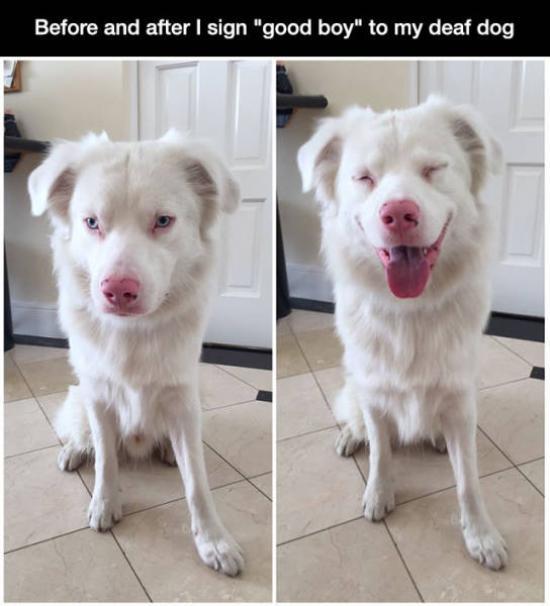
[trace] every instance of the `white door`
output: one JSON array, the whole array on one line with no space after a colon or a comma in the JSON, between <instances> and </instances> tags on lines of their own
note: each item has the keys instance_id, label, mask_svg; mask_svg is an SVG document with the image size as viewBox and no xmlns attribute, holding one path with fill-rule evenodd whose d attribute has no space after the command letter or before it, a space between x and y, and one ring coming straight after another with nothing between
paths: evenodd
<instances>
[{"instance_id":1,"label":"white door","mask_svg":"<svg viewBox=\"0 0 550 606\"><path fill-rule=\"evenodd\" d=\"M544 317L544 61L428 61L419 63L419 96L422 101L431 93L438 92L456 102L473 104L482 112L503 149L504 167L501 175L491 180L483 194L495 211L499 229L498 255L493 274L493 311Z\"/></svg>"},{"instance_id":2,"label":"white door","mask_svg":"<svg viewBox=\"0 0 550 606\"><path fill-rule=\"evenodd\" d=\"M241 190L242 201L238 212L226 219L217 292L205 340L208 342L253 347L271 348L272 319L272 159L271 148L272 126L272 64L268 61L205 61L182 60L178 61L144 61L139 63L138 88L139 139L148 139L160 136L173 127L212 141L225 156Z\"/></svg>"}]
</instances>

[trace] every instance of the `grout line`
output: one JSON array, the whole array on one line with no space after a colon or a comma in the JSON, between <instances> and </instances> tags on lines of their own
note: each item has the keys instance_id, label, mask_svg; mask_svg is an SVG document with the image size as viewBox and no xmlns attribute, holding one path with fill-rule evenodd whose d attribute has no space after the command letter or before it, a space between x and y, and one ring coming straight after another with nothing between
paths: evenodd
<instances>
[{"instance_id":1,"label":"grout line","mask_svg":"<svg viewBox=\"0 0 550 606\"><path fill-rule=\"evenodd\" d=\"M51 445L38 448L10 455L6 455L3 460L7 460L15 458L21 456L25 455L39 452L53 448L58 448L60 444L56 443L57 444L51 444Z\"/></svg>"},{"instance_id":2,"label":"grout line","mask_svg":"<svg viewBox=\"0 0 550 606\"><path fill-rule=\"evenodd\" d=\"M521 355L506 344L500 341L499 338L513 338L511 337L502 337L490 335L496 341L503 347L523 361L530 365L532 367L537 365L528 360ZM534 342L524 339L516 339L525 342L533 343ZM542 341L543 350L545 344Z\"/></svg>"},{"instance_id":3,"label":"grout line","mask_svg":"<svg viewBox=\"0 0 550 606\"><path fill-rule=\"evenodd\" d=\"M271 502L273 502L271 498L263 493L256 485L251 482L249 478L244 475L240 470L231 463L224 457L206 441L203 442L207 446L219 457L235 471L256 490L261 494L267 498ZM257 474L256 478L259 475L264 475L268 473L272 473L272 469L271 471L267 471L261 474Z\"/></svg>"},{"instance_id":4,"label":"grout line","mask_svg":"<svg viewBox=\"0 0 550 606\"><path fill-rule=\"evenodd\" d=\"M333 425L309 431L295 435L282 438L278 439L276 443L281 443L297 438L303 437L330 430L331 429L339 429L339 425L335 422Z\"/></svg>"},{"instance_id":5,"label":"grout line","mask_svg":"<svg viewBox=\"0 0 550 606\"><path fill-rule=\"evenodd\" d=\"M478 387L477 391L479 392L484 391L495 388L509 385L517 383L531 379L530 375L525 377L523 377L509 381L508 381L501 383L494 384L483 387Z\"/></svg>"},{"instance_id":6,"label":"grout line","mask_svg":"<svg viewBox=\"0 0 550 606\"><path fill-rule=\"evenodd\" d=\"M533 482L524 472L520 467L517 467L518 472L527 480L540 495L544 498L546 498L544 494Z\"/></svg>"},{"instance_id":7,"label":"grout line","mask_svg":"<svg viewBox=\"0 0 550 606\"><path fill-rule=\"evenodd\" d=\"M201 408L201 413L208 413L241 405L246 404L256 403L259 401L253 398L252 400L248 400L232 403L210 408ZM264 404L271 404L271 402L261 402Z\"/></svg>"},{"instance_id":8,"label":"grout line","mask_svg":"<svg viewBox=\"0 0 550 606\"><path fill-rule=\"evenodd\" d=\"M126 553L119 542L112 529L110 529L109 533L113 538L121 552L128 565L132 571L142 589L150 602L153 602L152 598L135 570Z\"/></svg>"},{"instance_id":9,"label":"grout line","mask_svg":"<svg viewBox=\"0 0 550 606\"><path fill-rule=\"evenodd\" d=\"M410 503L448 491L452 490L456 488L456 483L418 496L396 503L396 508ZM515 468L513 464L509 466L486 474L478 476L480 480L500 473L512 470Z\"/></svg>"},{"instance_id":10,"label":"grout line","mask_svg":"<svg viewBox=\"0 0 550 606\"><path fill-rule=\"evenodd\" d=\"M507 455L491 436L477 423L477 428L480 433L503 455L505 459L509 461L512 466L516 467L515 463L509 455Z\"/></svg>"},{"instance_id":11,"label":"grout line","mask_svg":"<svg viewBox=\"0 0 550 606\"><path fill-rule=\"evenodd\" d=\"M251 387L257 391L261 391L260 388L246 381L240 377L235 374L231 373L227 368L223 368L219 365L216 364L216 367L227 374L248 386ZM262 370L265 372L269 372L273 375L273 371L268 369L257 369L249 367L239 367L244 368L250 370ZM272 377L272 389L273 387L273 376Z\"/></svg>"},{"instance_id":12,"label":"grout line","mask_svg":"<svg viewBox=\"0 0 550 606\"><path fill-rule=\"evenodd\" d=\"M133 573L137 581L150 602L154 601L149 594L149 593L145 587L138 574L129 559L121 545L115 535L112 528L110 528L109 533L113 538L121 552L123 557Z\"/></svg>"},{"instance_id":13,"label":"grout line","mask_svg":"<svg viewBox=\"0 0 550 606\"><path fill-rule=\"evenodd\" d=\"M425 602L425 600L417 585L415 580L406 562L404 557L401 552L396 541L393 536L388 526L386 519L384 519L383 523L389 537L410 579L419 597L421 602Z\"/></svg>"},{"instance_id":14,"label":"grout line","mask_svg":"<svg viewBox=\"0 0 550 606\"><path fill-rule=\"evenodd\" d=\"M277 544L277 547L280 547L321 533L359 520L363 519L363 514L358 516L329 526L325 528L321 529L284 541Z\"/></svg>"},{"instance_id":15,"label":"grout line","mask_svg":"<svg viewBox=\"0 0 550 606\"><path fill-rule=\"evenodd\" d=\"M271 502L273 502L273 499L256 485L250 478L247 478L248 482L257 490Z\"/></svg>"},{"instance_id":16,"label":"grout line","mask_svg":"<svg viewBox=\"0 0 550 606\"><path fill-rule=\"evenodd\" d=\"M305 352L296 333L294 331L289 322L289 327L292 335L293 335L296 342L298 348L308 367L314 381L322 396L325 403L331 414L335 419L334 414L330 406L322 388ZM342 359L339 364L334 366L334 368L342 366ZM318 369L321 370L326 370L324 369Z\"/></svg>"},{"instance_id":17,"label":"grout line","mask_svg":"<svg viewBox=\"0 0 550 606\"><path fill-rule=\"evenodd\" d=\"M52 537L47 538L5 551L3 555L7 555L13 553L48 542L86 530L90 530L89 526L83 527L71 530Z\"/></svg>"}]
</instances>

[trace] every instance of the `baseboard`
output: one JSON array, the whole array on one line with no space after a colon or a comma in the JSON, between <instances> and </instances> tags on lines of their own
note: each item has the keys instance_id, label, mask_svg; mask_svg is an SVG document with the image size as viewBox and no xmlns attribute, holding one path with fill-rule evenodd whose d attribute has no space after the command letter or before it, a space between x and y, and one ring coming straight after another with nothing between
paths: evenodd
<instances>
[{"instance_id":1,"label":"baseboard","mask_svg":"<svg viewBox=\"0 0 550 606\"><path fill-rule=\"evenodd\" d=\"M540 317L535 317L499 312L492 312L484 334L493 336L497 336L527 340L539 342L544 342L545 328L545 319ZM330 301L296 297L290 297L290 304L292 309L296 309L328 313L334 313L334 303Z\"/></svg>"},{"instance_id":2,"label":"baseboard","mask_svg":"<svg viewBox=\"0 0 550 606\"><path fill-rule=\"evenodd\" d=\"M23 335L32 335L40 338L55 339L65 339L66 337L58 324L57 305L53 304L45 304L15 300L11 299L11 307L13 327L13 333Z\"/></svg>"},{"instance_id":3,"label":"baseboard","mask_svg":"<svg viewBox=\"0 0 550 606\"><path fill-rule=\"evenodd\" d=\"M290 305L292 309L320 312L334 314L335 305L333 302L312 300L304 298L290 297Z\"/></svg>"},{"instance_id":4,"label":"baseboard","mask_svg":"<svg viewBox=\"0 0 550 606\"><path fill-rule=\"evenodd\" d=\"M201 361L207 363L270 370L272 369L272 351L267 349L249 348L209 343L205 343L202 350ZM70 347L67 338L55 338L30 335L14 334L13 336L15 344L30 345L47 347L66 348Z\"/></svg>"},{"instance_id":5,"label":"baseboard","mask_svg":"<svg viewBox=\"0 0 550 606\"><path fill-rule=\"evenodd\" d=\"M287 263L287 272L290 298L295 298L322 301L333 301L333 291L332 284L323 267L290 263Z\"/></svg>"}]
</instances>

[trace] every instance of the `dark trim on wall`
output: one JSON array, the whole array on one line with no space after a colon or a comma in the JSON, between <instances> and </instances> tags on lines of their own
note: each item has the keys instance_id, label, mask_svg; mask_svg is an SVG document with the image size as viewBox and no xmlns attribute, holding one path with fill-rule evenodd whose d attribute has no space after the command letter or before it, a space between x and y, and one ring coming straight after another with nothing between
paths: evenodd
<instances>
[{"instance_id":1,"label":"dark trim on wall","mask_svg":"<svg viewBox=\"0 0 550 606\"><path fill-rule=\"evenodd\" d=\"M544 318L502 313L503 312L492 312L487 326L485 332L490 335L528 340L539 342L544 342L545 334L545 322Z\"/></svg>"},{"instance_id":2,"label":"dark trim on wall","mask_svg":"<svg viewBox=\"0 0 550 606\"><path fill-rule=\"evenodd\" d=\"M272 351L267 349L257 348L251 348L214 344L204 343L201 357L201 361L207 363L245 367L268 370L272 370Z\"/></svg>"},{"instance_id":3,"label":"dark trim on wall","mask_svg":"<svg viewBox=\"0 0 550 606\"><path fill-rule=\"evenodd\" d=\"M272 370L272 351L267 349L255 348L249 348L208 343L204 343L200 361L207 363L254 368L259 369ZM14 335L14 343L19 344L63 348L67 349L69 347L67 339L40 337L28 335Z\"/></svg>"},{"instance_id":4,"label":"dark trim on wall","mask_svg":"<svg viewBox=\"0 0 550 606\"><path fill-rule=\"evenodd\" d=\"M69 345L68 343L68 339L43 337L28 335L22 335L14 334L13 336L15 344L28 345L50 347L61 348L68 349Z\"/></svg>"},{"instance_id":5,"label":"dark trim on wall","mask_svg":"<svg viewBox=\"0 0 550 606\"><path fill-rule=\"evenodd\" d=\"M497 312L492 312L489 319L485 332L487 335L505 337L528 340L539 342L544 342L545 324L544 318L527 316ZM295 309L320 312L325 313L334 313L334 303L300 298L290 298L291 307Z\"/></svg>"},{"instance_id":6,"label":"dark trim on wall","mask_svg":"<svg viewBox=\"0 0 550 606\"><path fill-rule=\"evenodd\" d=\"M334 313L335 305L331 302L319 301L307 299L290 297L290 304L292 309L304 310L309 311L315 311L325 313Z\"/></svg>"}]
</instances>

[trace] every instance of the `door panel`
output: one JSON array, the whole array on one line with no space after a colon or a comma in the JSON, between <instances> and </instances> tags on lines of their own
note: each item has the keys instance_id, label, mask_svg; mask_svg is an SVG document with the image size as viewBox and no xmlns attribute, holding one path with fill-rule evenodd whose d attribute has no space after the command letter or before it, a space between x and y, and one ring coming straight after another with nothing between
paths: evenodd
<instances>
[{"instance_id":1,"label":"door panel","mask_svg":"<svg viewBox=\"0 0 550 606\"><path fill-rule=\"evenodd\" d=\"M272 287L271 273L272 211L271 121L272 101L271 81L273 65L268 61L245 61L143 61L139 68L139 135L141 139L157 138L172 126L213 142L226 158L241 190L241 205L234 215L224 218L218 286L205 339L210 342L257 347L271 347Z\"/></svg>"},{"instance_id":2,"label":"door panel","mask_svg":"<svg viewBox=\"0 0 550 606\"><path fill-rule=\"evenodd\" d=\"M537 316L544 316L544 61L431 61L419 63L419 100L424 100L430 93L439 92L456 102L473 104L481 111L502 147L504 164L501 174L491 179L482 195L494 210L494 216L498 226L497 256L493 272L493 296L492 309L496 311Z\"/></svg>"}]
</instances>

